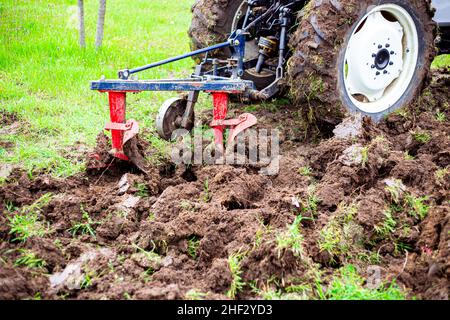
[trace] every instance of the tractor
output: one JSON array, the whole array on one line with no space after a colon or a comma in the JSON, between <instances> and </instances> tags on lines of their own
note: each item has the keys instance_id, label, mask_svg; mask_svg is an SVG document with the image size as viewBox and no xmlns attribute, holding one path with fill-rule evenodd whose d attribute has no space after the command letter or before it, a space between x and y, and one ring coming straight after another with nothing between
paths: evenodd
<instances>
[{"instance_id":1,"label":"tractor","mask_svg":"<svg viewBox=\"0 0 450 320\"><path fill-rule=\"evenodd\" d=\"M109 93L110 121L105 127L112 132L112 157L134 161L125 147L139 132L138 121L126 119L126 94L144 91L165 91L186 92L183 96L167 100L160 109L156 121L157 132L163 139L170 140L180 128L189 131L194 127L194 106L201 91L211 93L213 97L213 119L210 125L214 130L215 144L221 154L224 149L224 129L229 129L228 146L238 134L257 123L256 116L243 112L237 119L226 119L230 98L245 103L257 102L288 95L296 105L309 107L315 117L332 125L338 124L345 114L358 112L377 121L397 109L409 104L419 96L437 51L449 52L450 3L446 0L199 0L192 6L193 18L189 31L192 52L132 69L123 69L118 72L119 79L91 81L91 89ZM136 73L191 57L198 63L189 79L138 80ZM320 103L309 104L314 100Z\"/></svg>"}]
</instances>

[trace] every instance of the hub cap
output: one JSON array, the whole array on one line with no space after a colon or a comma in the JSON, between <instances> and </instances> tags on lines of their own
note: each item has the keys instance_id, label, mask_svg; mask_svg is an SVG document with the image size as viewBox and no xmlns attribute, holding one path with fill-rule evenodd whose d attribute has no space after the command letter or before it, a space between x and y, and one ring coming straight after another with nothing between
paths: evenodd
<instances>
[{"instance_id":1,"label":"hub cap","mask_svg":"<svg viewBox=\"0 0 450 320\"><path fill-rule=\"evenodd\" d=\"M407 11L398 5L388 4L374 7L361 19L350 38L345 54L344 79L346 90L352 101L362 112L375 113L381 112L389 108L399 100L407 89L413 77L418 57L418 37L415 23Z\"/></svg>"}]
</instances>

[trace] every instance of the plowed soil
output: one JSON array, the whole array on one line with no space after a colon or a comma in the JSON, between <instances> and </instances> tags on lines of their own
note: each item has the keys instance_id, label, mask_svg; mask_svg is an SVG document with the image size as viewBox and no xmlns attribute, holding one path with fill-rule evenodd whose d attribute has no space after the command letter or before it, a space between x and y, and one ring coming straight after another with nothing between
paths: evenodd
<instances>
[{"instance_id":1,"label":"plowed soil","mask_svg":"<svg viewBox=\"0 0 450 320\"><path fill-rule=\"evenodd\" d=\"M145 174L126 165L79 174L67 179L57 179L43 174L30 179L26 172L14 170L0 190L0 288L0 299L23 299L37 297L63 299L183 299L193 290L205 293L207 298L225 298L233 279L228 260L229 256L238 252L242 254L241 268L243 281L262 289L268 286L306 285L313 289L319 273L324 287L328 285L331 275L343 265L353 264L364 278L370 265L380 266L382 280L388 282L394 279L410 298L429 299L449 299L450 196L450 141L449 74L438 73L417 103L405 111L393 114L377 125L364 118L357 136L343 137L321 127L320 136L305 135L305 124L298 114L299 107L290 105L271 110L261 108L255 112L260 127L281 129L281 166L278 176L258 175L258 168L247 166L176 166L169 162L151 167ZM37 211L39 224L47 229L46 234L19 241L10 226L11 217L24 211ZM304 240L300 254L290 247L281 247L278 240L300 214L304 217L299 228ZM32 268L15 263L22 253L21 249L27 249L46 262L44 266ZM429 209L425 217L416 216L408 200L411 196L422 198ZM324 235L334 227L341 240L333 249L324 249ZM73 231L73 225L86 221L86 214L90 217L93 234ZM390 232L379 231L386 223L386 210L391 212L395 225ZM247 284L236 298L257 298L255 291ZM47 193L53 194L49 202L39 206L35 202ZM317 294L311 289L308 298L317 298Z\"/></svg>"}]
</instances>

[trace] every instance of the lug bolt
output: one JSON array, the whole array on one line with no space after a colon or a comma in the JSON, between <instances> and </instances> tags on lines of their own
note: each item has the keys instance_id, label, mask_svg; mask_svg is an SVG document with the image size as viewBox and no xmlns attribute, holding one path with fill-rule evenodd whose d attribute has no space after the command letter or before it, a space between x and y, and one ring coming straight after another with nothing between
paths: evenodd
<instances>
[{"instance_id":1,"label":"lug bolt","mask_svg":"<svg viewBox=\"0 0 450 320\"><path fill-rule=\"evenodd\" d=\"M395 52L394 51L390 51L390 53L392 56Z\"/></svg>"},{"instance_id":2,"label":"lug bolt","mask_svg":"<svg viewBox=\"0 0 450 320\"><path fill-rule=\"evenodd\" d=\"M380 73L378 70L376 73L377 76L381 74Z\"/></svg>"},{"instance_id":3,"label":"lug bolt","mask_svg":"<svg viewBox=\"0 0 450 320\"><path fill-rule=\"evenodd\" d=\"M371 68L374 69L375 67L375 65L371 65Z\"/></svg>"},{"instance_id":4,"label":"lug bolt","mask_svg":"<svg viewBox=\"0 0 450 320\"><path fill-rule=\"evenodd\" d=\"M395 64L391 61L390 63L389 61L389 65L393 66L391 65Z\"/></svg>"},{"instance_id":5,"label":"lug bolt","mask_svg":"<svg viewBox=\"0 0 450 320\"><path fill-rule=\"evenodd\" d=\"M374 59L376 56L376 54L373 53L372 56Z\"/></svg>"},{"instance_id":6,"label":"lug bolt","mask_svg":"<svg viewBox=\"0 0 450 320\"><path fill-rule=\"evenodd\" d=\"M382 73L387 74L388 73L387 70L383 70L385 71Z\"/></svg>"},{"instance_id":7,"label":"lug bolt","mask_svg":"<svg viewBox=\"0 0 450 320\"><path fill-rule=\"evenodd\" d=\"M378 44L378 48L381 49L382 47L381 43L379 46Z\"/></svg>"},{"instance_id":8,"label":"lug bolt","mask_svg":"<svg viewBox=\"0 0 450 320\"><path fill-rule=\"evenodd\" d=\"M391 47L390 46L390 44L388 43L384 46L387 48Z\"/></svg>"}]
</instances>

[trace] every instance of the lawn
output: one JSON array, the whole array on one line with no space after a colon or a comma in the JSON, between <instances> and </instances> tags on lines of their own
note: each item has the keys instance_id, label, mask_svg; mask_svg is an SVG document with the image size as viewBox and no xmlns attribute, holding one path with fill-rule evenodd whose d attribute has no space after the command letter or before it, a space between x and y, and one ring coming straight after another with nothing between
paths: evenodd
<instances>
[{"instance_id":1,"label":"lawn","mask_svg":"<svg viewBox=\"0 0 450 320\"><path fill-rule=\"evenodd\" d=\"M191 17L190 8L194 0L163 1L133 0L108 0L103 49L95 50L94 42L98 1L85 1L87 48L82 50L78 45L76 0L18 0L5 0L0 2L0 107L0 111L15 112L23 124L15 134L1 136L3 140L12 141L15 146L10 150L0 149L0 162L18 164L30 171L43 169L59 176L67 176L83 169L83 164L64 152L76 143L90 147L95 144L95 137L102 129L108 117L107 96L89 90L89 81L99 79L103 74L108 78L117 78L118 69L138 66L189 51L189 40L187 33ZM138 119L142 125L151 128L155 114L161 103L174 93L147 93L129 96L129 115ZM167 66L143 72L141 78L163 78L188 75L192 69L193 63L190 58ZM155 138L154 143L163 143Z\"/></svg>"},{"instance_id":2,"label":"lawn","mask_svg":"<svg viewBox=\"0 0 450 320\"><path fill-rule=\"evenodd\" d=\"M78 45L76 0L2 0L0 5L0 111L17 113L22 125L17 131L2 136L2 140L11 141L14 146L9 150L0 147L0 162L19 165L29 171L43 170L58 176L67 176L83 170L83 163L74 144L91 147L95 144L95 137L101 131L108 117L107 96L89 90L89 81L97 79L104 75L108 78L115 78L119 69L137 66L189 51L189 40L187 33L191 17L190 8L194 0L163 1L133 0L108 0L103 49L94 49L94 39L98 1L86 1L85 9L87 48L82 50ZM151 93L147 92L129 96L128 115L139 120L142 126L152 130L155 115L162 102L173 94L169 93ZM185 77L192 71L193 63L189 58L163 67L144 72L141 77L150 78ZM441 57L435 62L435 66L449 65L449 55ZM157 148L164 148L164 142L150 134L150 140Z\"/></svg>"}]
</instances>

